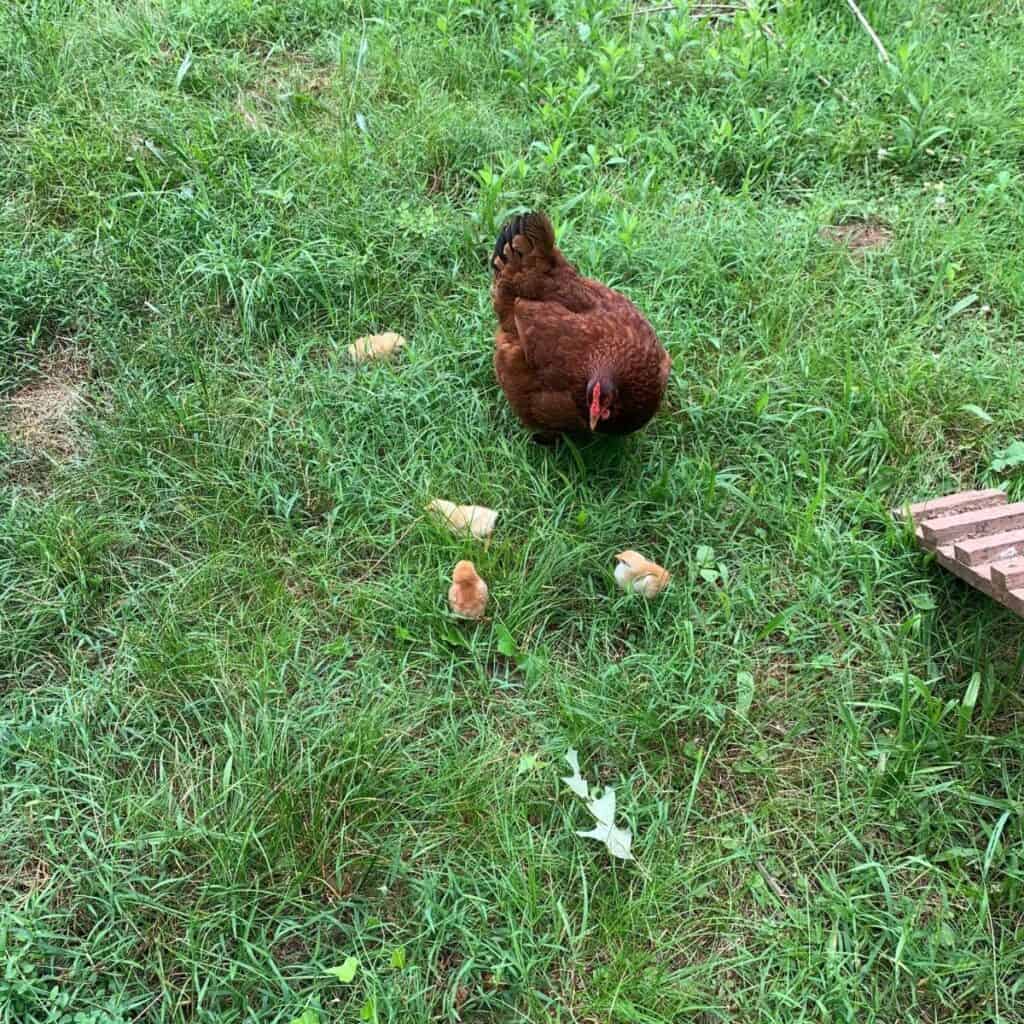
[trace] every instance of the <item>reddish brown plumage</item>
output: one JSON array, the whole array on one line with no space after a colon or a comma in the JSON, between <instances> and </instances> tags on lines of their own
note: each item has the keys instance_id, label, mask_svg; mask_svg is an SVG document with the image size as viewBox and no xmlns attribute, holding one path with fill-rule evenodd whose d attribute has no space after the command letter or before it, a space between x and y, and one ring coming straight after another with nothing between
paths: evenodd
<instances>
[{"instance_id":1,"label":"reddish brown plumage","mask_svg":"<svg viewBox=\"0 0 1024 1024\"><path fill-rule=\"evenodd\" d=\"M646 319L626 297L595 280L581 277L556 246L551 222L544 213L530 213L509 222L498 236L493 259L495 275L491 298L499 321L494 358L496 375L516 415L526 427L539 432L585 433L593 427L601 433L626 434L643 427L659 409L672 362Z\"/></svg>"}]
</instances>

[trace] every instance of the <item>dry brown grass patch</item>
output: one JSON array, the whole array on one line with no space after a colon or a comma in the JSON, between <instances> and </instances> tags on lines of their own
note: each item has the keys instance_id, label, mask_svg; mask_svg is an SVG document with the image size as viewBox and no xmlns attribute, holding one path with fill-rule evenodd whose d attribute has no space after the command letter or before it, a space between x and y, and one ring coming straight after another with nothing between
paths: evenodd
<instances>
[{"instance_id":1,"label":"dry brown grass patch","mask_svg":"<svg viewBox=\"0 0 1024 1024\"><path fill-rule=\"evenodd\" d=\"M62 353L45 362L37 377L8 398L2 420L3 428L13 442L34 457L60 462L72 461L84 455L85 440L77 428L76 415L84 405L83 389L88 376L88 367L82 359L70 353Z\"/></svg>"},{"instance_id":2,"label":"dry brown grass patch","mask_svg":"<svg viewBox=\"0 0 1024 1024\"><path fill-rule=\"evenodd\" d=\"M239 90L234 108L250 130L264 132L271 130L271 123L294 98L304 99L317 108L338 113L330 106L329 99L335 70L334 66L316 63L303 54L287 53L263 60L263 72L247 87Z\"/></svg>"},{"instance_id":3,"label":"dry brown grass patch","mask_svg":"<svg viewBox=\"0 0 1024 1024\"><path fill-rule=\"evenodd\" d=\"M821 228L820 235L823 239L846 247L855 255L871 250L888 246L893 238L892 230L880 222L868 220L866 221L858 220Z\"/></svg>"}]
</instances>

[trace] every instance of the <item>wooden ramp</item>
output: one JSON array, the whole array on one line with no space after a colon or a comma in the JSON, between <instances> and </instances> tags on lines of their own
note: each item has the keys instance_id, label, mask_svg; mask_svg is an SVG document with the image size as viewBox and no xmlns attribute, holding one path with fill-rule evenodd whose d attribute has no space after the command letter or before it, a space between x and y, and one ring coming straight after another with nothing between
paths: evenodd
<instances>
[{"instance_id":1,"label":"wooden ramp","mask_svg":"<svg viewBox=\"0 0 1024 1024\"><path fill-rule=\"evenodd\" d=\"M971 585L1024 617L1024 503L1008 503L1005 493L998 490L976 490L919 503L894 511L894 516L905 520L908 513L915 526L915 534L922 547L935 553L939 563Z\"/></svg>"}]
</instances>

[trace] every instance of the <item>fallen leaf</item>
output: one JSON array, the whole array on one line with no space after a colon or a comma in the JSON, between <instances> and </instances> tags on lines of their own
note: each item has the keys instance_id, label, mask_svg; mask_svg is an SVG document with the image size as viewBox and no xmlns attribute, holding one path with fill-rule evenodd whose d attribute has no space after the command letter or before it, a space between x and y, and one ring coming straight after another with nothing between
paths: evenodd
<instances>
[{"instance_id":1,"label":"fallen leaf","mask_svg":"<svg viewBox=\"0 0 1024 1024\"><path fill-rule=\"evenodd\" d=\"M609 826L614 826L616 803L615 790L611 787L605 787L601 797L592 799L588 804L588 809L599 823Z\"/></svg>"},{"instance_id":2,"label":"fallen leaf","mask_svg":"<svg viewBox=\"0 0 1024 1024\"><path fill-rule=\"evenodd\" d=\"M335 977L339 981L345 984L351 983L355 977L359 967L359 959L350 956L339 966L328 968L326 973Z\"/></svg>"},{"instance_id":3,"label":"fallen leaf","mask_svg":"<svg viewBox=\"0 0 1024 1024\"><path fill-rule=\"evenodd\" d=\"M458 505L443 499L433 499L426 507L427 511L432 513L447 525L453 532L460 533L467 532L478 539L484 540L490 536L494 529L498 515L497 511L482 506L470 505Z\"/></svg>"},{"instance_id":4,"label":"fallen leaf","mask_svg":"<svg viewBox=\"0 0 1024 1024\"><path fill-rule=\"evenodd\" d=\"M632 836L630 831L616 827L614 823L616 805L615 790L606 786L600 798L595 798L588 803L588 810L593 814L597 823L591 831L577 831L577 835L584 838L591 838L604 843L612 856L624 860L633 860L631 849Z\"/></svg>"},{"instance_id":5,"label":"fallen leaf","mask_svg":"<svg viewBox=\"0 0 1024 1024\"><path fill-rule=\"evenodd\" d=\"M578 752L571 748L567 751L565 759L573 771L573 775L561 778L577 795L587 800L587 808L596 820L595 827L588 831L577 831L576 835L583 838L590 838L604 843L610 854L614 857L624 860L634 860L631 852L632 834L628 829L621 829L615 826L616 798L614 788L609 786L605 787L600 797L589 798L589 788L587 782L580 774Z\"/></svg>"},{"instance_id":6,"label":"fallen leaf","mask_svg":"<svg viewBox=\"0 0 1024 1024\"><path fill-rule=\"evenodd\" d=\"M621 860L634 860L631 850L632 835L629 831L600 823L591 831L577 831L576 835L585 838L592 838L603 842L611 855Z\"/></svg>"},{"instance_id":7,"label":"fallen leaf","mask_svg":"<svg viewBox=\"0 0 1024 1024\"><path fill-rule=\"evenodd\" d=\"M382 334L362 337L356 340L347 350L350 357L354 362L363 362L371 360L388 359L399 349L406 345L406 339L394 332L387 332Z\"/></svg>"},{"instance_id":8,"label":"fallen leaf","mask_svg":"<svg viewBox=\"0 0 1024 1024\"><path fill-rule=\"evenodd\" d=\"M570 748L567 753L565 759L573 770L572 776L562 777L562 781L575 793L584 799L587 799L589 795L589 789L587 781L581 776L579 766L578 753L575 749Z\"/></svg>"}]
</instances>

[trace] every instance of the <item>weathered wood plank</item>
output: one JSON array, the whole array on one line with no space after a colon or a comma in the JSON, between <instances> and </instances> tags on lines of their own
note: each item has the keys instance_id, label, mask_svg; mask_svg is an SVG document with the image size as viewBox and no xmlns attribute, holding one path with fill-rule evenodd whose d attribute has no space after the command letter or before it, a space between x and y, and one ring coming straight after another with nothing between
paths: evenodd
<instances>
[{"instance_id":1,"label":"weathered wood plank","mask_svg":"<svg viewBox=\"0 0 1024 1024\"><path fill-rule=\"evenodd\" d=\"M992 535L959 542L955 544L956 559L966 565L972 565L1024 556L1024 529L1003 532Z\"/></svg>"},{"instance_id":2,"label":"weathered wood plank","mask_svg":"<svg viewBox=\"0 0 1024 1024\"><path fill-rule=\"evenodd\" d=\"M1012 591L1017 589L1024 588L1024 558L1014 558L993 562L990 567L992 584L999 590Z\"/></svg>"},{"instance_id":3,"label":"weathered wood plank","mask_svg":"<svg viewBox=\"0 0 1024 1024\"><path fill-rule=\"evenodd\" d=\"M911 505L909 510L915 526L915 535L922 548L934 552L938 564L986 595L1024 617L1024 503L1009 504L1002 491L974 491ZM905 518L905 509L893 512L897 518Z\"/></svg>"},{"instance_id":4,"label":"weathered wood plank","mask_svg":"<svg viewBox=\"0 0 1024 1024\"><path fill-rule=\"evenodd\" d=\"M968 566L958 562L955 558L942 554L943 549L939 549L936 553L939 564L972 586L992 597L996 596L995 590L992 584L988 565Z\"/></svg>"},{"instance_id":5,"label":"weathered wood plank","mask_svg":"<svg viewBox=\"0 0 1024 1024\"><path fill-rule=\"evenodd\" d=\"M924 540L931 546L947 544L995 534L1024 527L1024 503L1019 502L985 509L976 510L922 522L920 526Z\"/></svg>"},{"instance_id":6,"label":"weathered wood plank","mask_svg":"<svg viewBox=\"0 0 1024 1024\"><path fill-rule=\"evenodd\" d=\"M1007 497L1004 491L994 489L968 491L936 499L915 503L909 506L910 518L914 523L1006 504ZM906 508L893 509L894 517L901 519L905 517Z\"/></svg>"}]
</instances>

